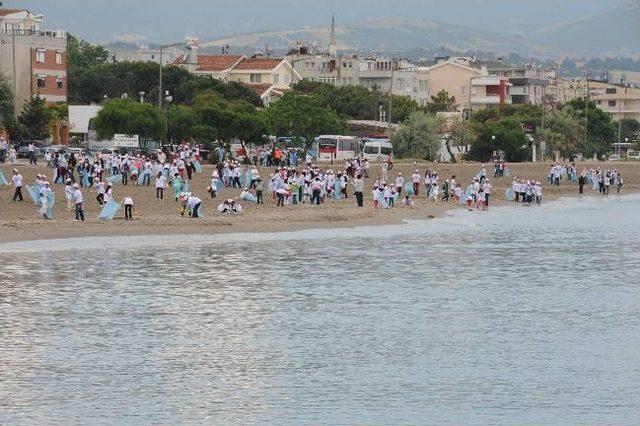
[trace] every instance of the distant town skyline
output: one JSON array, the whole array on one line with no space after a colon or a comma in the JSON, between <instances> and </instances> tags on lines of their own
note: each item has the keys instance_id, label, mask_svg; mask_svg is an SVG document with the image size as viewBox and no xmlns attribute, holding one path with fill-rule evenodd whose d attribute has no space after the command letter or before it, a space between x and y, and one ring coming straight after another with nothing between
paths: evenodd
<instances>
[{"instance_id":1,"label":"distant town skyline","mask_svg":"<svg viewBox=\"0 0 640 426\"><path fill-rule=\"evenodd\" d=\"M525 0L515 1L493 0L406 0L398 3L385 0L353 0L346 2L335 0L265 0L258 2L254 0L184 0L180 2L149 0L119 0L88 2L84 0L24 0L20 1L4 0L4 8L25 8L44 14L50 27L59 27L90 41L105 43L116 41L142 43L181 40L187 35L208 38L258 31L328 25L331 14L335 13L340 26L370 18L401 16L435 20L487 31L521 34L591 16L631 2L627 0Z\"/></svg>"}]
</instances>

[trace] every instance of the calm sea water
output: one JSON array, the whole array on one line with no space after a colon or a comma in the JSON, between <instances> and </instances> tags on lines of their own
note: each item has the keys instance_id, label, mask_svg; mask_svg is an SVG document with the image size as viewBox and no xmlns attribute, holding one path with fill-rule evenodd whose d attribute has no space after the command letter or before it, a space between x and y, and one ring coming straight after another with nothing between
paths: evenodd
<instances>
[{"instance_id":1,"label":"calm sea water","mask_svg":"<svg viewBox=\"0 0 640 426\"><path fill-rule=\"evenodd\" d=\"M484 214L463 212L454 218L394 227L256 236L230 236L196 239L196 244L173 247L165 243L186 238L110 241L4 245L0 249L0 424L372 424L599 424L632 425L640 423L640 196L601 200L563 201L538 208L509 208Z\"/></svg>"}]
</instances>

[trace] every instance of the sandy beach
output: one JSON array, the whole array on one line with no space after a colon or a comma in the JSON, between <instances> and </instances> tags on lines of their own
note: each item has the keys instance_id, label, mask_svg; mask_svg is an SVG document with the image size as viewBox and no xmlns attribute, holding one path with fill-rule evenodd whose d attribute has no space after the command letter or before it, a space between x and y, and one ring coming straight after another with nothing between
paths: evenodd
<instances>
[{"instance_id":1,"label":"sandy beach","mask_svg":"<svg viewBox=\"0 0 640 426\"><path fill-rule=\"evenodd\" d=\"M196 234L203 235L224 233L293 231L312 228L317 229L383 225L399 223L406 219L430 219L444 216L450 210L460 208L456 202L435 204L422 194L416 200L416 209L397 208L386 210L374 210L370 194L373 179L366 179L364 208L357 208L350 185L349 190L350 198L339 201L327 200L321 207L304 204L279 208L270 194L265 193L265 204L260 206L244 202L245 213L241 216L219 216L216 211L217 205L224 199L238 197L241 191L237 189L223 188L217 199L211 199L206 191L213 166L203 166L203 173L194 175L191 188L193 193L203 199L204 220L179 217L179 206L168 189L164 200L156 201L153 183L147 187L131 185L114 187L114 196L119 203L127 194L134 199L135 212L133 221L125 221L123 209L119 210L114 221L97 220L100 209L93 192L83 188L86 222L74 222L74 213L65 210L64 185L53 185L56 198L53 221L40 219L37 210L24 188L25 202L12 202L13 187L0 187L0 242L6 242L102 236L185 235ZM551 163L509 164L510 176L494 180L492 165L486 166L493 188L491 206L506 205L504 194L515 175L544 182L543 195L545 201L565 196L579 196L577 184L566 183L558 187L551 187L545 180ZM625 183L621 195L640 191L640 163L577 163L579 173L584 167L590 168L617 169L621 173ZM479 163L428 165L431 170L437 169L441 182L454 175L465 187L482 167ZM19 163L15 166L25 178L25 184L32 182L37 174L43 173L51 178L52 172L42 164L35 166ZM389 181L401 171L406 181L413 172L413 164L396 164L389 174ZM372 164L371 174L373 178L380 170L379 164ZM260 168L262 179L267 178L272 169ZM1 168L9 180L11 167L5 164ZM422 163L417 166L423 175L427 164ZM585 195L594 195L590 188L586 188ZM332 170L338 170L340 166L334 165Z\"/></svg>"}]
</instances>

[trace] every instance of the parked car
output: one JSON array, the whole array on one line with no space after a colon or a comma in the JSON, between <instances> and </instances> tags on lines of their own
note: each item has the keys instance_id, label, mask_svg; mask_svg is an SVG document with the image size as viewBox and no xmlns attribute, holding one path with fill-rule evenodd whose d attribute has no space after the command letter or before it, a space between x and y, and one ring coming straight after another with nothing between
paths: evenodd
<instances>
[{"instance_id":1,"label":"parked car","mask_svg":"<svg viewBox=\"0 0 640 426\"><path fill-rule=\"evenodd\" d=\"M640 151L628 151L627 156L628 159L631 160L640 160Z\"/></svg>"},{"instance_id":2,"label":"parked car","mask_svg":"<svg viewBox=\"0 0 640 426\"><path fill-rule=\"evenodd\" d=\"M608 161L612 162L616 162L621 160L621 159L620 155L616 154L613 154L609 156Z\"/></svg>"},{"instance_id":3,"label":"parked car","mask_svg":"<svg viewBox=\"0 0 640 426\"><path fill-rule=\"evenodd\" d=\"M30 153L28 147L29 146L20 146L17 151L17 154L18 158L28 158L30 157ZM35 151L36 158L43 158L44 156L44 150L41 148L36 148Z\"/></svg>"}]
</instances>

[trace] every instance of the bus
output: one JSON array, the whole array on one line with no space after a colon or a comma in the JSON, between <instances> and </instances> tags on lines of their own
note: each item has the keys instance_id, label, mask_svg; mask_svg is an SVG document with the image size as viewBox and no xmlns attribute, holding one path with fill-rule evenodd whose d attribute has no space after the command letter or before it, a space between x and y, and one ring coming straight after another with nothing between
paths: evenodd
<instances>
[{"instance_id":1,"label":"bus","mask_svg":"<svg viewBox=\"0 0 640 426\"><path fill-rule=\"evenodd\" d=\"M388 139L363 139L364 144L363 153L363 158L370 161L377 161L382 160L393 154L393 146Z\"/></svg>"},{"instance_id":2,"label":"bus","mask_svg":"<svg viewBox=\"0 0 640 426\"><path fill-rule=\"evenodd\" d=\"M337 160L344 160L356 157L359 147L359 142L358 138L350 136L330 135L324 135L317 137L314 143L313 151L315 151L317 160L327 162Z\"/></svg>"}]
</instances>

